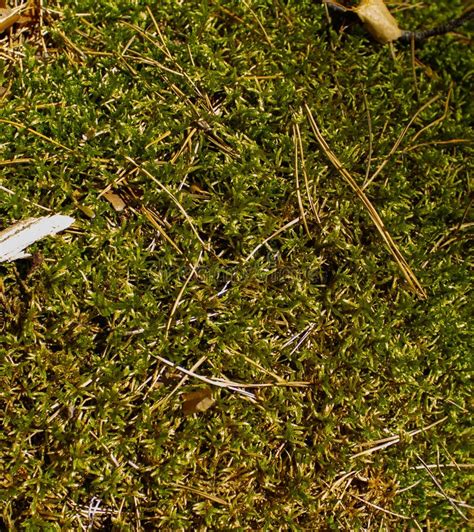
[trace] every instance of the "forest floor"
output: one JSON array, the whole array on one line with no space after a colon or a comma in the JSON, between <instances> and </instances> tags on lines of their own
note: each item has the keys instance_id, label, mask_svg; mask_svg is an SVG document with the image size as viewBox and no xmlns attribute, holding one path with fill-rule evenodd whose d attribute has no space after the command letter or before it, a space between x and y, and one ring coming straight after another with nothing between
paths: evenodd
<instances>
[{"instance_id":1,"label":"forest floor","mask_svg":"<svg viewBox=\"0 0 474 532\"><path fill-rule=\"evenodd\" d=\"M469 166L472 113L473 58L467 28L416 47L376 44L358 24L334 27L321 4L307 0L111 1L45 2L41 27L12 29L0 36L0 228L29 217L60 213L76 218L71 229L32 245L32 258L0 265L0 407L3 429L0 439L0 527L5 529L224 530L463 530L469 517L471 404L469 232L472 228ZM409 0L390 6L403 28L427 27L460 14L465 3L455 0L428 3Z\"/></svg>"}]
</instances>

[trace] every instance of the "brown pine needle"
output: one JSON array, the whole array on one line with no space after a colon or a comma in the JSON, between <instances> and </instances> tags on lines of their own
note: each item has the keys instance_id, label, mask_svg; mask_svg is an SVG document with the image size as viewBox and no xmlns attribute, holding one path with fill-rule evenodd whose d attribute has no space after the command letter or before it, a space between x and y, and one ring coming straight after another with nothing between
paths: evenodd
<instances>
[{"instance_id":1,"label":"brown pine needle","mask_svg":"<svg viewBox=\"0 0 474 532\"><path fill-rule=\"evenodd\" d=\"M299 176L298 150L296 125L294 125L293 128L294 158L294 170L296 185L296 191L299 209L300 211L300 216L306 232L309 237L310 233L307 223L306 218L305 211L302 200L300 187Z\"/></svg>"},{"instance_id":2,"label":"brown pine needle","mask_svg":"<svg viewBox=\"0 0 474 532\"><path fill-rule=\"evenodd\" d=\"M304 153L302 140L300 130L298 123L296 123L295 127L298 143L299 150L301 161L301 168L303 173L306 191L308 201L318 223L321 224L321 219L320 221L318 210L315 205L310 189L308 176L306 170L305 158Z\"/></svg>"},{"instance_id":3,"label":"brown pine needle","mask_svg":"<svg viewBox=\"0 0 474 532\"><path fill-rule=\"evenodd\" d=\"M433 103L441 97L439 95L432 98L424 104L416 111L395 142L392 148L387 156L378 167L370 178L366 181L362 187L362 190L365 190L375 179L380 173L393 155L398 149L403 139L407 133L409 129L413 123L422 112Z\"/></svg>"},{"instance_id":4,"label":"brown pine needle","mask_svg":"<svg viewBox=\"0 0 474 532\"><path fill-rule=\"evenodd\" d=\"M360 497L352 493L348 494L355 498L361 502L382 512L392 516L397 517L401 519L407 520L411 519L411 517L396 513L385 509Z\"/></svg>"},{"instance_id":5,"label":"brown pine needle","mask_svg":"<svg viewBox=\"0 0 474 532\"><path fill-rule=\"evenodd\" d=\"M422 298L426 298L427 296L425 291L389 233L377 211L365 194L348 171L344 168L342 164L334 153L329 147L321 133L307 104L304 105L310 122L311 127L320 146L332 164L353 190L362 202L392 255L397 263L411 289Z\"/></svg>"},{"instance_id":6,"label":"brown pine needle","mask_svg":"<svg viewBox=\"0 0 474 532\"><path fill-rule=\"evenodd\" d=\"M34 135L48 142L69 152L75 151L53 139L35 130L20 123L13 121L5 119L0 119L0 123L4 123L12 126L16 128L20 131L25 130Z\"/></svg>"},{"instance_id":7,"label":"brown pine needle","mask_svg":"<svg viewBox=\"0 0 474 532\"><path fill-rule=\"evenodd\" d=\"M168 195L182 213L198 240L206 250L209 246L202 240L194 224L192 219L178 200L172 192L165 186L154 176L131 158L127 156L126 159L134 165L137 169L148 177L157 184L160 189Z\"/></svg>"},{"instance_id":8,"label":"brown pine needle","mask_svg":"<svg viewBox=\"0 0 474 532\"><path fill-rule=\"evenodd\" d=\"M370 446L370 448L355 454L350 457L351 460L356 458L360 456L371 454L375 452L399 443L400 439L400 435L394 435L389 437L370 442L366 442L361 444L360 446ZM408 436L412 437L422 432L425 432L447 420L446 416L441 419L425 427L408 432Z\"/></svg>"},{"instance_id":9,"label":"brown pine needle","mask_svg":"<svg viewBox=\"0 0 474 532\"><path fill-rule=\"evenodd\" d=\"M468 520L467 516L461 511L456 503L445 491L442 486L430 470L428 466L419 455L415 453L416 456L421 463L424 467L433 482L443 495L449 503L457 512L463 519Z\"/></svg>"}]
</instances>

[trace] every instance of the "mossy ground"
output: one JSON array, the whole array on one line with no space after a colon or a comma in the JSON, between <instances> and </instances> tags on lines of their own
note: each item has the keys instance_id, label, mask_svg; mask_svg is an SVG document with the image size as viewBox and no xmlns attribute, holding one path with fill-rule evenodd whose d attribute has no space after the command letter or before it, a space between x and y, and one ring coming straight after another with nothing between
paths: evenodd
<instances>
[{"instance_id":1,"label":"mossy ground","mask_svg":"<svg viewBox=\"0 0 474 532\"><path fill-rule=\"evenodd\" d=\"M15 193L0 192L1 226L46 213L36 205L76 217L73 230L33 245L36 259L1 265L1 413L0 507L2 528L35 530L96 529L299 530L464 529L469 511L470 356L469 146L465 139L472 138L472 55L466 38L452 35L434 39L417 49L415 63L409 48L377 45L357 26L339 32L329 24L322 6L312 1L76 1L47 4L43 32L48 55L26 37L16 48L6 37L2 44L0 184ZM426 291L426 300L411 292L363 206L317 145L303 106L307 104L331 148L360 185L378 167L418 108L437 97L410 126L398 150L365 191ZM205 377L272 386L249 389L258 395L255 404L233 390L214 388L216 404L204 413L183 416L181 395L205 385L163 364L157 356L190 369ZM413 0L395 14L405 28L421 27L460 14L462 1L433 2L423 9ZM117 213L101 193L109 188L125 198L127 209ZM400 436L391 446L355 457L389 436ZM299 127L308 184L306 188L294 125ZM299 170L299 190L295 174L295 152ZM445 492L429 477L422 460ZM96 502L100 507L93 519L89 516Z\"/></svg>"}]
</instances>

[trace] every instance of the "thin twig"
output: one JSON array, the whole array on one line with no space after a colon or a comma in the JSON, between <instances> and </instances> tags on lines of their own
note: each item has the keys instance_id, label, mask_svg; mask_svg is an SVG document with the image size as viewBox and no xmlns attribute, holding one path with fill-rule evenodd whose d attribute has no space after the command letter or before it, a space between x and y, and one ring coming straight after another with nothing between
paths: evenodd
<instances>
[{"instance_id":1,"label":"thin twig","mask_svg":"<svg viewBox=\"0 0 474 532\"><path fill-rule=\"evenodd\" d=\"M191 271L189 274L180 290L171 310L166 326L165 333L166 338L168 334L172 323L173 317L181 301L181 299L187 286L191 280L193 276L197 275L197 268L202 258L203 250L201 250L198 258L195 264L191 266Z\"/></svg>"}]
</instances>

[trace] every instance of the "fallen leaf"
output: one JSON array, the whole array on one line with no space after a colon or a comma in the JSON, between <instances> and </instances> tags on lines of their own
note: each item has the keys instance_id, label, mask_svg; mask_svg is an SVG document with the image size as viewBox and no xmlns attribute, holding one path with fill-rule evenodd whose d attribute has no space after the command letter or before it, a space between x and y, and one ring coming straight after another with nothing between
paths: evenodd
<instances>
[{"instance_id":1,"label":"fallen leaf","mask_svg":"<svg viewBox=\"0 0 474 532\"><path fill-rule=\"evenodd\" d=\"M53 235L67 228L74 222L74 218L64 215L53 215L36 218L31 218L18 222L4 230L0 234L0 262L11 261L24 258L31 256L23 250L35 242L47 236Z\"/></svg>"},{"instance_id":2,"label":"fallen leaf","mask_svg":"<svg viewBox=\"0 0 474 532\"><path fill-rule=\"evenodd\" d=\"M210 408L215 402L215 400L212 396L212 392L210 388L205 388L197 391L183 394L183 411L184 415L189 415L200 412L203 412Z\"/></svg>"},{"instance_id":3,"label":"fallen leaf","mask_svg":"<svg viewBox=\"0 0 474 532\"><path fill-rule=\"evenodd\" d=\"M110 191L107 192L103 194L103 195L106 200L111 204L115 211L120 212L124 210L126 206L126 204L123 200L120 195L117 194Z\"/></svg>"},{"instance_id":4,"label":"fallen leaf","mask_svg":"<svg viewBox=\"0 0 474 532\"><path fill-rule=\"evenodd\" d=\"M13 9L5 8L0 8L0 33L4 32L13 26L20 18L20 13L22 11L17 8Z\"/></svg>"},{"instance_id":5,"label":"fallen leaf","mask_svg":"<svg viewBox=\"0 0 474 532\"><path fill-rule=\"evenodd\" d=\"M383 0L362 0L358 6L353 9L357 14L367 30L377 41L383 44L396 40L401 37L403 32L398 26L396 19L392 16Z\"/></svg>"}]
</instances>

